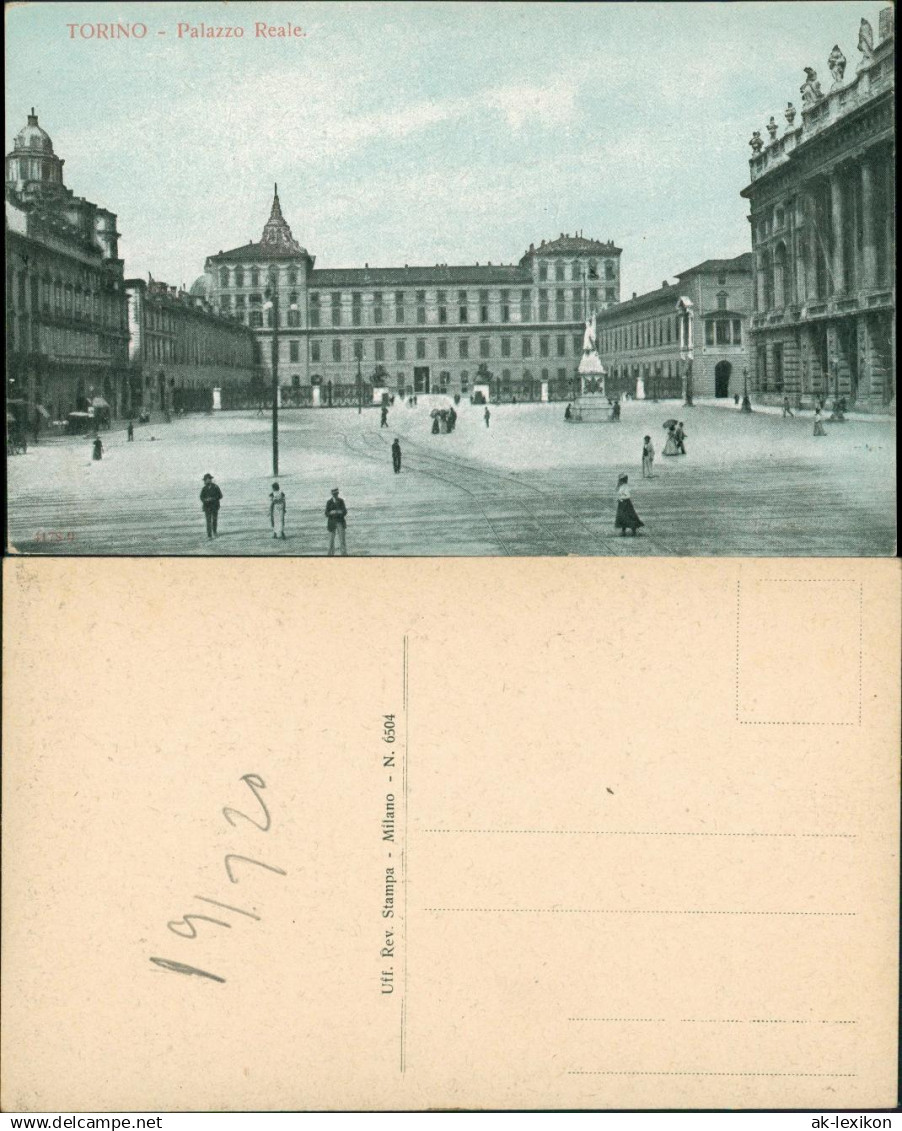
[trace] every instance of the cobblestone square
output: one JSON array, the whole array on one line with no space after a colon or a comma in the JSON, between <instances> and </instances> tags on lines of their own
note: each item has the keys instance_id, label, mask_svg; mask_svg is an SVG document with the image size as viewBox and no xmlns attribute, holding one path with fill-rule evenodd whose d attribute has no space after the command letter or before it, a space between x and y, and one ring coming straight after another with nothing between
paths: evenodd
<instances>
[{"instance_id":1,"label":"cobblestone square","mask_svg":"<svg viewBox=\"0 0 902 1131\"><path fill-rule=\"evenodd\" d=\"M429 405L394 406L383 429L376 409L293 410L280 416L280 483L288 498L285 541L272 539L267 504L272 484L270 417L226 412L140 426L132 444L121 430L104 433L104 459L91 460L90 439L50 442L9 460L9 539L18 552L55 554L322 555L328 547L324 509L331 488L338 485L348 506L347 551L354 556L609 555L873 556L894 553L894 427L890 421L854 420L826 426L826 437L814 437L810 412L788 419L764 410L745 416L733 407L685 407L673 402L625 402L620 424L565 423L563 404L493 405L488 429L481 408L462 401L454 433L431 435ZM633 502L645 526L634 539L615 532L613 495L619 473L629 473ZM199 498L202 475L209 470L224 493L218 540L207 540ZM663 457L664 421L675 416L685 421L687 456ZM641 478L643 435L651 434L657 450L653 479ZM396 435L402 444L402 472L393 474L389 445Z\"/></svg>"}]
</instances>

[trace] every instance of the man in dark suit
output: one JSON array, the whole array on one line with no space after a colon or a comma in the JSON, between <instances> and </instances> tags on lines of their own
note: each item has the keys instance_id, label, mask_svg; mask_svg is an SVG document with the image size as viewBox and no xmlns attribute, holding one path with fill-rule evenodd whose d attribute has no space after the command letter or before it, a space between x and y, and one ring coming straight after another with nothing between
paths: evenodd
<instances>
[{"instance_id":1,"label":"man in dark suit","mask_svg":"<svg viewBox=\"0 0 902 1131\"><path fill-rule=\"evenodd\" d=\"M344 501L339 494L339 487L334 487L331 492L331 496L327 502L325 510L327 521L327 527L330 533L328 556L335 556L335 542L337 533L341 555L347 556L346 541L346 521L347 509Z\"/></svg>"},{"instance_id":2,"label":"man in dark suit","mask_svg":"<svg viewBox=\"0 0 902 1131\"><path fill-rule=\"evenodd\" d=\"M401 448L398 438L395 438L391 447L392 460L394 471L397 475L401 469Z\"/></svg>"},{"instance_id":3,"label":"man in dark suit","mask_svg":"<svg viewBox=\"0 0 902 1131\"><path fill-rule=\"evenodd\" d=\"M217 536L218 514L222 497L222 491L213 481L213 476L208 472L203 478L203 487L200 493L200 497L206 521L207 537L212 538Z\"/></svg>"}]
</instances>

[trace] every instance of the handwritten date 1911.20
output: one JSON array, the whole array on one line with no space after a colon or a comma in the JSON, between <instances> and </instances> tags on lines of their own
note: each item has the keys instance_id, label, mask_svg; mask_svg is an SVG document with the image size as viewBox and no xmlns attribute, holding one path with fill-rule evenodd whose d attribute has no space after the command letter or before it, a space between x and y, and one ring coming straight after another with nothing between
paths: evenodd
<instances>
[{"instance_id":1,"label":"handwritten date 1911.20","mask_svg":"<svg viewBox=\"0 0 902 1131\"><path fill-rule=\"evenodd\" d=\"M236 818L240 818L251 825L262 833L268 833L272 823L270 813L260 793L267 786L260 775L248 773L239 778L252 792L261 810L257 820L243 812L230 807L223 808L222 815L232 827L236 827ZM167 924L169 930L183 938L194 940L198 938L198 931L194 923L203 922L231 930L232 924L223 918L197 912L192 912ZM163 957L150 957L149 961L166 970L185 975L194 975L223 984L227 979L198 967ZM236 871L235 864L251 865L285 876L286 872L280 868L245 855L230 853L223 858L224 867L230 883L237 884L240 878ZM261 917L254 912L205 896L194 896L198 901L259 921Z\"/></svg>"}]
</instances>

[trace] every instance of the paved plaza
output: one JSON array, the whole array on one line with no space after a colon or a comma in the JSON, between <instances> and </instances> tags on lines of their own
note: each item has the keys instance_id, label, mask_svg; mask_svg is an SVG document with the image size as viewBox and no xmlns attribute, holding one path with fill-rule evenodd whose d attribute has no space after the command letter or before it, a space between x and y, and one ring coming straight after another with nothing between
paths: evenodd
<instances>
[{"instance_id":1,"label":"paved plaza","mask_svg":"<svg viewBox=\"0 0 902 1131\"><path fill-rule=\"evenodd\" d=\"M810 412L791 419L760 411L745 416L733 407L682 406L675 402L625 402L620 423L566 423L563 404L491 405L490 427L485 427L482 407L461 403L456 431L448 435L431 435L430 403L415 406L396 405L381 429L378 409L284 410L280 420L280 483L288 498L285 542L272 540L268 503L271 481L271 418L251 412L220 413L140 426L131 444L121 429L103 434L104 459L92 461L89 438L49 441L8 460L9 542L18 552L54 554L323 555L328 545L324 509L331 487L338 485L348 507L347 547L351 555L771 555L858 556L891 555L895 550L894 424L887 420L827 424L827 437L814 437ZM646 526L636 537L621 537L613 526L617 474L628 472L635 507ZM217 541L208 541L198 494L206 471L213 473L224 494ZM688 455L664 459L664 421L674 416L685 421ZM653 480L641 478L641 448L645 433L652 435L658 453ZM403 453L402 473L393 474L389 444L399 436Z\"/></svg>"}]
</instances>

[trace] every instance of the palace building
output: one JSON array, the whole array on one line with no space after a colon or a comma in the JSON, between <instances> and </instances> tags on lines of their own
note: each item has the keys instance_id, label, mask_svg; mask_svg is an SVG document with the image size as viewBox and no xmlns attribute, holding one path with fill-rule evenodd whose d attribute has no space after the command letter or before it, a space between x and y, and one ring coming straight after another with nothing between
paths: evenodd
<instances>
[{"instance_id":1,"label":"palace building","mask_svg":"<svg viewBox=\"0 0 902 1131\"><path fill-rule=\"evenodd\" d=\"M800 108L787 103L782 130L773 116L766 125L767 141L756 130L751 137L750 183L741 193L749 202L755 277L751 359L753 389L761 400L779 401L785 396L798 403L843 398L860 411L895 411L894 120L893 9L880 12L877 38L867 19L860 20L857 63L849 66L842 49L835 44L827 61L830 77L822 87L815 71L806 66Z\"/></svg>"},{"instance_id":2,"label":"palace building","mask_svg":"<svg viewBox=\"0 0 902 1131\"><path fill-rule=\"evenodd\" d=\"M597 314L597 345L601 361L607 371L606 390L610 394L627 394L635 398L685 397L689 379L693 396L726 398L743 392L752 291L751 255L746 253L731 259L710 259L676 275L677 284L663 282L659 289L632 298Z\"/></svg>"},{"instance_id":3,"label":"palace building","mask_svg":"<svg viewBox=\"0 0 902 1131\"><path fill-rule=\"evenodd\" d=\"M491 387L493 396L537 399L540 386L561 383L571 387L581 354L586 313L619 302L621 249L610 242L562 233L558 239L531 246L516 264L433 265L378 268L314 268L315 258L295 240L283 216L277 190L260 241L210 256L206 261L203 287L215 308L244 322L259 338L261 362L271 370L275 359L283 395L301 404L342 403L353 399L358 380L393 393L470 393L477 382Z\"/></svg>"},{"instance_id":4,"label":"palace building","mask_svg":"<svg viewBox=\"0 0 902 1131\"><path fill-rule=\"evenodd\" d=\"M119 257L115 214L73 194L63 183L63 160L54 153L53 145L33 109L6 159L6 292L8 392L18 418L27 417L29 425L40 410L56 419L104 400L114 414L130 408L127 375L128 335L122 261Z\"/></svg>"},{"instance_id":5,"label":"palace building","mask_svg":"<svg viewBox=\"0 0 902 1131\"><path fill-rule=\"evenodd\" d=\"M257 341L252 331L238 319L225 317L210 306L203 294L188 292L149 277L146 281L142 279L127 279L130 379L132 386L132 404L148 411L206 410L214 405L214 388L228 400L232 387L249 385L261 377L257 364Z\"/></svg>"}]
</instances>

